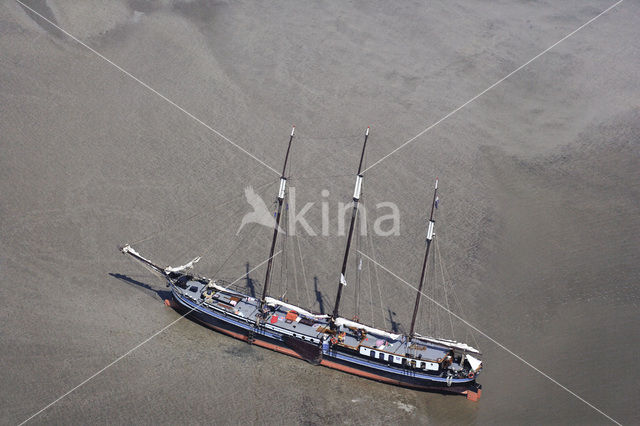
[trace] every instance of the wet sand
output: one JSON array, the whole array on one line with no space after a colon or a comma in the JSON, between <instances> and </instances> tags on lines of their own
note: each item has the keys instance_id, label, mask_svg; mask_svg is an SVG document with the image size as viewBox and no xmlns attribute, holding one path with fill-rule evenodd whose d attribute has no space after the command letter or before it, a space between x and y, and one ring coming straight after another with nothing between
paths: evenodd
<instances>
[{"instance_id":1,"label":"wet sand","mask_svg":"<svg viewBox=\"0 0 640 426\"><path fill-rule=\"evenodd\" d=\"M626 1L365 174L364 200L371 212L380 201L396 202L401 212L400 236L372 238L375 249L359 246L401 277L415 283L419 273L425 211L433 177L441 177L437 241L464 311L457 311L483 331L621 423L637 423L639 306L640 162L639 4ZM161 264L178 265L200 254L199 273L235 280L267 257L270 231L257 227L235 234L247 210L242 191L250 184L268 201L278 192L275 174L13 1L0 2L0 270L2 274L0 417L5 424L20 423L179 317L161 303L167 290L162 281L122 256L116 248L127 242ZM298 206L317 201L306 218L319 233L323 199L331 208L330 230L337 229L336 205L349 201L364 128L373 126L366 162L371 164L610 6L612 2L532 2L499 4L459 1L442 5L370 3L301 5L297 3L121 2L97 6L82 2L30 1L31 6L271 166L280 169L291 123L298 128L292 155L291 186L295 187ZM314 424L355 423L511 424L606 423L607 419L476 332L485 361L481 402L388 386L318 367L225 337L183 319L39 415L32 423L258 423L283 421ZM293 272L292 237L286 239L289 267L273 288L296 301L315 310L331 310L345 238L300 235L307 285L299 268ZM384 304L363 279L359 313L365 322L407 329L414 293L387 273L378 270ZM342 299L345 317L355 312L354 284ZM425 303L421 323L424 333L434 308ZM469 337L468 328L456 321L456 338ZM251 274L258 292L265 268Z\"/></svg>"}]
</instances>

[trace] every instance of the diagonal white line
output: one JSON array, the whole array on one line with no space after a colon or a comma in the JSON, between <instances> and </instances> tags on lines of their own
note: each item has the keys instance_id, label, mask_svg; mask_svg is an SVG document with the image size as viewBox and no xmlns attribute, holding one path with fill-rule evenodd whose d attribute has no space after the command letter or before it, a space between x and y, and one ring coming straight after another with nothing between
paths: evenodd
<instances>
[{"instance_id":1,"label":"diagonal white line","mask_svg":"<svg viewBox=\"0 0 640 426\"><path fill-rule=\"evenodd\" d=\"M167 97L138 78L97 51L41 14L25 4L20 0L14 0L26 9L30 11L64 34L102 59L107 62L132 79L176 108L227 142L241 151L280 176L278 171L264 162L248 151L240 146L218 131Z\"/></svg>"},{"instance_id":2,"label":"diagonal white line","mask_svg":"<svg viewBox=\"0 0 640 426\"><path fill-rule=\"evenodd\" d=\"M125 353L71 389L28 418L21 422L18 426L22 426L60 401L61 400L93 379L126 357L151 340L171 327L195 310L194 308L170 323L146 339L141 342ZM247 275L266 263L272 258L280 254L283 250L280 250L271 257L262 262L228 285L232 285L240 280L245 278Z\"/></svg>"},{"instance_id":3,"label":"diagonal white line","mask_svg":"<svg viewBox=\"0 0 640 426\"><path fill-rule=\"evenodd\" d=\"M398 147L366 168L362 173L372 168L412 142L444 121L504 81L558 45L575 34L624 1L620 0L612 5L561 39L544 50L502 78L491 85L487 88L470 99L441 118L431 125L403 143Z\"/></svg>"},{"instance_id":4,"label":"diagonal white line","mask_svg":"<svg viewBox=\"0 0 640 426\"><path fill-rule=\"evenodd\" d=\"M424 293L420 292L421 295L462 322L466 325L486 338L511 355L549 380L599 413L615 424L620 425L620 423L568 388L560 383L552 377L536 367L484 332L466 320L444 306ZM370 257L358 250L359 253L366 258L383 269L391 275L417 292L417 288Z\"/></svg>"}]
</instances>

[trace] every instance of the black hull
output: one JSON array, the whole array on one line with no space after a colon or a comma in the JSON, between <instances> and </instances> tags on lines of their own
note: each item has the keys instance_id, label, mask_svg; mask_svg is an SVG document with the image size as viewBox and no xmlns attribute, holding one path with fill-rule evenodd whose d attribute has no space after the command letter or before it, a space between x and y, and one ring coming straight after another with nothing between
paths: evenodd
<instances>
[{"instance_id":1,"label":"black hull","mask_svg":"<svg viewBox=\"0 0 640 426\"><path fill-rule=\"evenodd\" d=\"M194 309L179 298L174 297L173 302L167 303L178 312L197 322L214 330L228 335L237 339L301 359L316 365L321 365L380 382L418 390L448 394L459 394L466 395L469 400L477 400L481 394L481 385L471 379L460 383L448 383L441 378L435 376L432 380L417 376L407 369L398 372L384 371L379 367L366 365L369 361L364 359L354 351L333 349L323 352L320 347L285 335L278 335L256 327L248 329L246 324L235 325L230 318L218 317Z\"/></svg>"}]
</instances>

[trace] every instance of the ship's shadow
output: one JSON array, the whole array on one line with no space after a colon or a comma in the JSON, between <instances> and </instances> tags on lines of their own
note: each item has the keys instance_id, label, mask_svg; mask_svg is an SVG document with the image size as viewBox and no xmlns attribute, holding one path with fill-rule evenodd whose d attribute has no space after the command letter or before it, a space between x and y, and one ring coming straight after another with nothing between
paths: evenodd
<instances>
[{"instance_id":1,"label":"ship's shadow","mask_svg":"<svg viewBox=\"0 0 640 426\"><path fill-rule=\"evenodd\" d=\"M314 291L316 299L317 304L318 302L319 309L319 313L321 314L325 314L325 298L320 290L318 285L319 281L318 277L314 276L313 278L314 282Z\"/></svg>"},{"instance_id":2,"label":"ship's shadow","mask_svg":"<svg viewBox=\"0 0 640 426\"><path fill-rule=\"evenodd\" d=\"M247 262L245 266L246 266L246 278L245 276L247 288L249 292L250 296L255 298L256 296L255 288L256 280L252 279L249 275L251 271L249 262Z\"/></svg>"},{"instance_id":3,"label":"ship's shadow","mask_svg":"<svg viewBox=\"0 0 640 426\"><path fill-rule=\"evenodd\" d=\"M395 333L403 333L404 335L405 331L403 325L399 322L394 319L395 315L396 317L396 312L393 312L391 309L387 308L389 323L390 321L391 331Z\"/></svg>"},{"instance_id":4,"label":"ship's shadow","mask_svg":"<svg viewBox=\"0 0 640 426\"><path fill-rule=\"evenodd\" d=\"M155 288L150 285L123 274L115 273L109 273L109 275L136 288L145 290L145 292L152 293L154 294L162 300L169 299L171 298L171 293L168 289L166 290L159 290Z\"/></svg>"}]
</instances>

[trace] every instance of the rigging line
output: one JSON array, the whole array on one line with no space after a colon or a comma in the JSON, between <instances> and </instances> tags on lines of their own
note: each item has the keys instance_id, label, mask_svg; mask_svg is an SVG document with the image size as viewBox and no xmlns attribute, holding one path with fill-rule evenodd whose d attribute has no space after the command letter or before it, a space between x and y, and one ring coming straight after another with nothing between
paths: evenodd
<instances>
[{"instance_id":1,"label":"rigging line","mask_svg":"<svg viewBox=\"0 0 640 426\"><path fill-rule=\"evenodd\" d=\"M387 329L387 323L384 310L381 287L378 272L377 266L374 260L373 264L374 264L373 270L374 268L376 286L378 291L381 313L383 321L384 328ZM373 242L373 235L369 232L367 237L371 250L372 254L375 258L377 257L375 248Z\"/></svg>"},{"instance_id":2,"label":"rigging line","mask_svg":"<svg viewBox=\"0 0 640 426\"><path fill-rule=\"evenodd\" d=\"M158 91L106 57L76 37L30 7L26 5L20 0L14 0L23 7L38 16L49 24L63 33L73 40L113 66L127 76L164 100L171 105L227 142L269 169L279 175L280 173L275 169L261 160L217 130L212 127Z\"/></svg>"},{"instance_id":3,"label":"rigging line","mask_svg":"<svg viewBox=\"0 0 640 426\"><path fill-rule=\"evenodd\" d=\"M205 214L210 214L218 209L226 206L236 201L241 198L246 197L243 193L242 195L231 199L210 209L205 208L182 221L175 223L149 235L149 236L131 243L129 245L133 246L152 239L158 235L194 219ZM258 192L268 186L278 182L277 179L259 186L256 190Z\"/></svg>"},{"instance_id":4,"label":"rigging line","mask_svg":"<svg viewBox=\"0 0 640 426\"><path fill-rule=\"evenodd\" d=\"M376 286L378 290L379 300L381 312L383 323L384 328L387 329L387 321L385 315L382 296L380 280L379 279L377 267L374 262L374 268ZM367 215L365 219L365 228L367 232L366 238L369 242L374 257L377 257L375 253L375 248L373 242L373 233L368 232L370 218L371 217ZM368 163L368 154L366 152L364 162L365 160L365 170ZM372 192L367 194L367 198L375 199ZM372 308L372 318L373 316L373 305ZM370 279L370 289L372 284ZM389 318L390 323L392 318ZM373 291L371 288L371 293ZM369 267L370 269L370 262Z\"/></svg>"},{"instance_id":5,"label":"rigging line","mask_svg":"<svg viewBox=\"0 0 640 426\"><path fill-rule=\"evenodd\" d=\"M291 202L291 190L295 191L294 187L290 185L290 189L286 193L283 201L284 205L284 210L281 214L285 235L279 240L284 254L280 264L280 278L278 288L280 291L284 285L285 290L282 294L281 299L286 302L285 297L288 291L289 274L288 273L288 252L285 251L291 232L291 228L289 207ZM287 162L286 160L282 173L282 177L286 177L289 182L293 173L293 169L295 151L290 153L291 161ZM294 275L293 279L296 292L296 304L299 300L297 286L297 275L295 253L295 248L294 250L293 264L294 270ZM270 280L275 272L274 270L268 280Z\"/></svg>"},{"instance_id":6,"label":"rigging line","mask_svg":"<svg viewBox=\"0 0 640 426\"><path fill-rule=\"evenodd\" d=\"M281 300L286 302L289 300L285 298L288 292L288 280L283 278L284 276L283 271L284 265L286 261L286 254L285 249L284 242L281 241L281 252L284 253L280 265L280 277L278 287L279 290L282 290L284 287L284 292L281 293ZM273 275L276 273L274 267L269 278L269 280L272 282Z\"/></svg>"},{"instance_id":7,"label":"rigging line","mask_svg":"<svg viewBox=\"0 0 640 426\"><path fill-rule=\"evenodd\" d=\"M364 199L365 197L363 196L360 201L361 207L359 210L356 210L356 216L355 220L358 225L358 233L356 237L356 244L360 236L363 218L364 216L364 220L368 220L368 217L366 213L366 208ZM369 280L370 293L369 291L370 299L370 306L372 317L372 324L374 320L373 301L373 295L372 290L371 283ZM358 254L360 251L357 246L355 250ZM363 217L361 212L365 212ZM364 194L364 189L362 193ZM366 153L365 156L366 159ZM356 272L357 275L357 269Z\"/></svg>"},{"instance_id":8,"label":"rigging line","mask_svg":"<svg viewBox=\"0 0 640 426\"><path fill-rule=\"evenodd\" d=\"M458 306L463 317L467 317L465 312L464 307L460 301L455 290L455 286L450 286L455 302ZM479 348L479 345L474 333L470 331L469 335L470 334L477 348ZM450 282L454 282L452 276L447 267L445 267L446 274ZM440 254L439 243L435 244L439 258L442 259L442 255Z\"/></svg>"},{"instance_id":9,"label":"rigging line","mask_svg":"<svg viewBox=\"0 0 640 426\"><path fill-rule=\"evenodd\" d=\"M299 177L293 176L289 178L290 182L294 183L299 181L312 180L330 179L337 178L348 177L352 177L352 175L348 175L344 174L345 175L337 175L315 176L303 176Z\"/></svg>"},{"instance_id":10,"label":"rigging line","mask_svg":"<svg viewBox=\"0 0 640 426\"><path fill-rule=\"evenodd\" d=\"M116 359L65 393L23 421L18 426L22 426L42 413L93 379L123 359L174 325L195 310L195 307L150 336ZM260 267L269 261L271 259L267 259L248 272L249 273ZM229 285L234 284L245 277L247 273L245 273ZM271 257L277 256L281 252L278 252Z\"/></svg>"},{"instance_id":11,"label":"rigging line","mask_svg":"<svg viewBox=\"0 0 640 426\"><path fill-rule=\"evenodd\" d=\"M354 291L354 313L356 317L360 318L360 291L362 275L361 270L359 266L360 265L361 257L357 256L354 260L355 260L356 268L355 274L356 274L355 280ZM356 248L360 247L359 246L358 242L356 242Z\"/></svg>"},{"instance_id":12,"label":"rigging line","mask_svg":"<svg viewBox=\"0 0 640 426\"><path fill-rule=\"evenodd\" d=\"M292 263L293 267L293 276L294 284L296 291L296 299L297 299L296 303L300 304L300 298L298 290L298 280L297 267L297 263L295 245L294 245L292 249L293 251L293 259ZM295 243L295 237L293 237L289 235L287 235L288 238L292 238Z\"/></svg>"},{"instance_id":13,"label":"rigging line","mask_svg":"<svg viewBox=\"0 0 640 426\"><path fill-rule=\"evenodd\" d=\"M240 242L235 245L231 252L216 271L215 271L213 276L216 276L220 271L227 263L238 249L245 241L249 236L254 234L250 231L252 231L256 228L256 223L249 223L249 228L245 230L246 234L242 238ZM214 248L220 242L214 239L212 243L206 247L201 256L202 258L208 257L211 252L213 252ZM240 211L246 210L246 206L240 206L237 210L233 212L232 217L239 217ZM237 235L233 237L235 239Z\"/></svg>"},{"instance_id":14,"label":"rigging line","mask_svg":"<svg viewBox=\"0 0 640 426\"><path fill-rule=\"evenodd\" d=\"M427 329L431 334L432 330L431 314L433 310L429 300L429 305L427 305L425 310L424 304L420 304L420 307L419 307L421 315L420 316L421 320L424 321L424 312L427 311ZM429 282L430 284L429 276L430 268L427 268L425 272L425 281L427 284L426 288L427 292L430 287Z\"/></svg>"},{"instance_id":15,"label":"rigging line","mask_svg":"<svg viewBox=\"0 0 640 426\"><path fill-rule=\"evenodd\" d=\"M615 3L573 31L538 54L511 72L494 83L484 90L453 110L423 130L413 137L409 139L388 154L384 156L363 171L363 173L372 168L418 138L473 102L510 77L515 74L540 57L593 22L597 19L611 10L624 1L620 0Z\"/></svg>"},{"instance_id":16,"label":"rigging line","mask_svg":"<svg viewBox=\"0 0 640 426\"><path fill-rule=\"evenodd\" d=\"M387 323L386 318L384 314L384 310L383 303L381 287L382 287L380 281L376 262L374 259L373 265L374 263L374 269L376 285L378 289L380 305L381 312L385 329L387 329ZM372 252L372 254L375 258L377 257L375 249L373 242L373 235L369 235L369 240Z\"/></svg>"},{"instance_id":17,"label":"rigging line","mask_svg":"<svg viewBox=\"0 0 640 426\"><path fill-rule=\"evenodd\" d=\"M303 276L304 283L306 296L307 298L307 305L310 309L311 307L311 300L309 292L309 285L307 279L303 256L301 250L299 239L297 234L296 233L294 238L295 238L297 245Z\"/></svg>"},{"instance_id":18,"label":"rigging line","mask_svg":"<svg viewBox=\"0 0 640 426\"><path fill-rule=\"evenodd\" d=\"M369 284L370 304L371 316L372 320L372 324L375 328L374 320L375 316L374 311L374 304L375 306L373 299L373 288L371 280L369 280Z\"/></svg>"},{"instance_id":19,"label":"rigging line","mask_svg":"<svg viewBox=\"0 0 640 426\"><path fill-rule=\"evenodd\" d=\"M320 297L322 301L321 303L326 303L328 307L331 302L327 296L325 295L320 291ZM307 244L307 248L312 251L314 251L314 247L308 239L301 238L302 242L306 244ZM318 278L316 275L314 278ZM328 309L324 309L325 312Z\"/></svg>"},{"instance_id":20,"label":"rigging line","mask_svg":"<svg viewBox=\"0 0 640 426\"><path fill-rule=\"evenodd\" d=\"M425 285L424 290L427 295L427 299L425 305L427 305L428 328L428 332L434 336L440 335L439 330L439 321L438 312L432 302L432 299L437 299L438 297L435 284L434 283L435 279L431 275L435 265L433 256L430 256L425 272Z\"/></svg>"},{"instance_id":21,"label":"rigging line","mask_svg":"<svg viewBox=\"0 0 640 426\"><path fill-rule=\"evenodd\" d=\"M359 140L362 136L362 134L360 133L356 135L350 136L351 135L344 136L340 136L318 137L312 137L304 136L304 132L303 134L299 136L299 139L304 140L326 140L347 139L354 139Z\"/></svg>"},{"instance_id":22,"label":"rigging line","mask_svg":"<svg viewBox=\"0 0 640 426\"><path fill-rule=\"evenodd\" d=\"M288 291L288 276L285 272L287 264L287 259L286 242L287 238L281 238L280 243L283 254L281 258L280 267L280 286L284 286L285 290L282 297L285 302L284 297ZM283 214L284 223L282 224L287 224L286 208ZM272 272L268 280L271 280L275 272Z\"/></svg>"},{"instance_id":23,"label":"rigging line","mask_svg":"<svg viewBox=\"0 0 640 426\"><path fill-rule=\"evenodd\" d=\"M433 272L432 285L432 293L434 300L439 300L440 293L437 284L437 275L435 257L434 255L430 260L430 264L432 268ZM443 336L443 328L441 324L441 317L442 315L439 310L433 309L434 313L435 325L434 325L436 332L437 336Z\"/></svg>"},{"instance_id":24,"label":"rigging line","mask_svg":"<svg viewBox=\"0 0 640 426\"><path fill-rule=\"evenodd\" d=\"M357 225L358 223L358 232L356 238L356 254L362 247L362 230L364 226L365 237L367 235L368 217L367 211L368 211L366 200L367 200L366 187L367 186L364 181L361 186L361 202L362 206L361 211L366 213L363 215L359 215ZM362 272L360 266L362 263L362 258L359 254L355 257L357 262L356 267L356 316L360 314L360 298L362 276ZM375 325L375 319L373 305L373 296L371 279L369 279L370 299L371 320L374 327ZM364 152L363 164L366 168L368 153Z\"/></svg>"},{"instance_id":25,"label":"rigging line","mask_svg":"<svg viewBox=\"0 0 640 426\"><path fill-rule=\"evenodd\" d=\"M371 269L372 262L367 261L367 269L369 282L372 282L373 280L373 275L371 271L372 267ZM373 308L372 309L372 326L375 327L374 317ZM382 315L384 319L384 312L382 312Z\"/></svg>"},{"instance_id":26,"label":"rigging line","mask_svg":"<svg viewBox=\"0 0 640 426\"><path fill-rule=\"evenodd\" d=\"M214 241L205 248L200 256L200 257L205 258L209 256L218 242L214 238ZM184 246L182 252L179 252L179 256L175 256L176 258L181 259L187 257L189 253L193 251L188 245ZM238 217L243 210L247 210L245 206L240 206L234 213L233 211L232 217ZM208 210L204 209L203 213L197 213L196 216L201 215L208 212L210 215L213 210ZM223 203L223 205L227 205L232 202L236 200L241 197L236 198ZM216 273L224 266L230 258L231 254L224 262L224 263ZM264 188L268 184L264 184L259 187L259 189ZM248 226L252 226L247 231L254 228L254 224L253 223ZM246 240L246 236L245 236L239 244L241 244ZM234 252L240 247L237 244L233 251ZM190 238L187 235L186 239ZM274 182L273 180L271 184Z\"/></svg>"},{"instance_id":27,"label":"rigging line","mask_svg":"<svg viewBox=\"0 0 640 426\"><path fill-rule=\"evenodd\" d=\"M362 259L360 255L354 256L355 270L354 300L355 310L355 316L359 318L360 316L360 296L362 276L362 272L361 267ZM354 232L356 232L356 244L355 242L356 251L361 249L362 219L358 223L358 229ZM366 207L363 199L362 204L362 208L365 209Z\"/></svg>"},{"instance_id":28,"label":"rigging line","mask_svg":"<svg viewBox=\"0 0 640 426\"><path fill-rule=\"evenodd\" d=\"M362 288L362 281L364 278L364 272L362 268L363 260L359 252L362 247L362 233L364 228L365 239L364 240L365 248L368 240L366 238L368 230L367 231L368 221L368 215L366 214L358 219L358 227L356 239L356 287L355 291L356 313L360 321L361 296ZM375 327L375 318L373 308L373 302L371 294L371 287L372 277L370 264L367 260L368 281L370 289L371 324ZM362 197L361 202L363 211L367 211L366 198ZM366 153L365 155L365 162L366 160Z\"/></svg>"},{"instance_id":29,"label":"rigging line","mask_svg":"<svg viewBox=\"0 0 640 426\"><path fill-rule=\"evenodd\" d=\"M504 345L484 332L474 325L452 311L448 312L462 322L517 359L524 364L540 374L547 379L579 400L617 425L621 426L621 423L617 421L595 406L562 384L546 373L539 369L529 362L517 354L512 351ZM415 291L418 291L414 286L379 263L380 267L394 277L411 288ZM442 309L447 310L444 306L436 301L431 299L436 305ZM360 253L365 257L373 261L370 257L363 253ZM427 295L421 292L422 295L429 298Z\"/></svg>"},{"instance_id":30,"label":"rigging line","mask_svg":"<svg viewBox=\"0 0 640 426\"><path fill-rule=\"evenodd\" d=\"M427 320L426 321L427 325L426 327L428 334L436 336L433 331L431 319L431 313L433 310L430 303L430 300L428 300L424 303L420 303L417 318L417 324L416 329L423 330L422 325L424 325L425 320L424 318L426 313ZM425 270L424 284L425 292L429 292L431 288L431 282L429 279L429 273L431 269L428 264ZM414 259L416 259L416 263L418 262L414 255ZM410 264L415 262L407 262ZM428 303L426 307L424 306Z\"/></svg>"},{"instance_id":31,"label":"rigging line","mask_svg":"<svg viewBox=\"0 0 640 426\"><path fill-rule=\"evenodd\" d=\"M214 278L221 271L238 249L239 249L249 236L256 235L252 232L256 227L257 223L250 223L245 235L240 242L235 245L231 252L219 267L213 274ZM212 250L213 252L213 247L219 242L215 240L206 248L202 257L207 257ZM235 217L239 217L239 213L247 207L243 206L237 209L232 216ZM269 185L274 183L278 181L273 181L269 183L261 185L256 191L257 192Z\"/></svg>"},{"instance_id":32,"label":"rigging line","mask_svg":"<svg viewBox=\"0 0 640 426\"><path fill-rule=\"evenodd\" d=\"M439 250L437 245L435 243L436 247L436 251L441 271L442 280L443 284L443 288L445 303L448 311L450 312L450 307L448 301L447 289L447 285L444 274L444 269L442 265L442 257ZM449 314L449 319L451 330L452 335L452 339L455 339L455 335L454 330L452 318L451 314Z\"/></svg>"},{"instance_id":33,"label":"rigging line","mask_svg":"<svg viewBox=\"0 0 640 426\"><path fill-rule=\"evenodd\" d=\"M152 273L153 275L160 276L164 278L166 278L164 276L157 271L151 268L151 267L144 263L135 261L134 259L128 256L126 257L132 262L140 265L145 269Z\"/></svg>"},{"instance_id":34,"label":"rigging line","mask_svg":"<svg viewBox=\"0 0 640 426\"><path fill-rule=\"evenodd\" d=\"M288 233L284 239L289 239L290 243L295 243L295 230L287 229L291 227L291 219L290 214L289 207L291 203L291 191L287 192L288 198L285 211L286 219L287 231ZM297 263L295 245L289 244L293 246L290 250L292 251L293 279L294 286L296 294L296 303L300 304L300 293L298 284ZM294 162L292 153L292 159L289 165L289 177L293 172L293 166Z\"/></svg>"},{"instance_id":35,"label":"rigging line","mask_svg":"<svg viewBox=\"0 0 640 426\"><path fill-rule=\"evenodd\" d=\"M298 284L297 269L297 264L295 251L295 247L294 245L293 252L293 257L292 261L293 269L293 277L294 287L296 291L296 304L300 304L300 300Z\"/></svg>"},{"instance_id":36,"label":"rigging line","mask_svg":"<svg viewBox=\"0 0 640 426\"><path fill-rule=\"evenodd\" d=\"M280 266L279 270L281 275L277 281L277 284L272 287L276 290L276 294L280 295L280 299L285 302L285 296L287 293L288 289L284 279L283 278L283 265L286 260L286 252L284 252L285 247L283 241L279 242L282 252L283 250L283 255L280 260ZM268 278L269 282L273 284L274 282L273 277L276 273L276 266L274 266ZM277 285L277 290L275 289ZM281 238L282 241L284 238Z\"/></svg>"},{"instance_id":37,"label":"rigging line","mask_svg":"<svg viewBox=\"0 0 640 426\"><path fill-rule=\"evenodd\" d=\"M281 283L284 283L285 291L283 295L283 300L288 290L290 279L290 274L288 274L290 258L290 249L288 249L290 241L290 234L285 234L280 243L282 248L283 256L281 261L280 278ZM286 195L288 198L285 203L285 207L282 214L283 226L286 231L290 231L290 224L289 203L291 199L291 192L287 192ZM299 294L297 284L297 280L295 268L295 251L293 252L294 272L293 282L295 293L294 297L295 303L299 303ZM288 167L290 171L292 166L291 161Z\"/></svg>"},{"instance_id":38,"label":"rigging line","mask_svg":"<svg viewBox=\"0 0 640 426\"><path fill-rule=\"evenodd\" d=\"M440 316L439 312L436 308L436 305L432 302L430 302L431 306L431 312L433 323L433 329L436 330L438 335L441 335L440 328ZM431 295L435 301L438 299L438 290L436 285L435 262L435 257L430 260L430 269L434 271L433 276L431 282Z\"/></svg>"},{"instance_id":39,"label":"rigging line","mask_svg":"<svg viewBox=\"0 0 640 426\"><path fill-rule=\"evenodd\" d=\"M245 236L241 240L231 251L227 257L214 273L211 277L216 277L228 262L242 245L248 237L253 235L253 231L257 224L253 223L247 231ZM210 247L213 251L213 246L219 242L215 241Z\"/></svg>"},{"instance_id":40,"label":"rigging line","mask_svg":"<svg viewBox=\"0 0 640 426\"><path fill-rule=\"evenodd\" d=\"M375 326L373 322L375 317L374 309L375 303L374 304L373 287L372 281L373 280L369 279L369 288L370 302L370 306L372 321L372 325L374 325ZM367 224L369 217L367 214L365 217L365 231L366 231L368 231ZM381 306L381 312L384 320L384 312L382 308L382 303ZM362 210L366 211L366 206L364 202L363 205L364 207L365 205L365 209ZM367 240L369 236L369 233L367 232ZM366 162L366 158L365 156L365 160ZM386 321L385 323L382 324L386 324Z\"/></svg>"}]
</instances>

